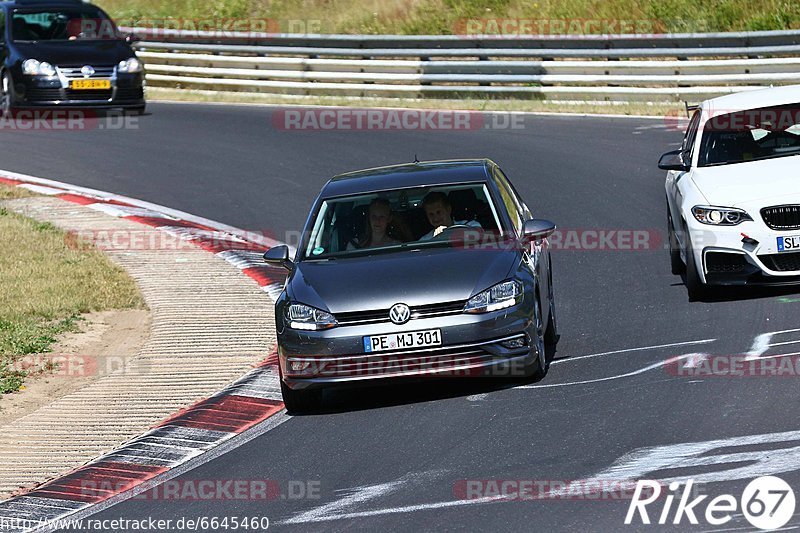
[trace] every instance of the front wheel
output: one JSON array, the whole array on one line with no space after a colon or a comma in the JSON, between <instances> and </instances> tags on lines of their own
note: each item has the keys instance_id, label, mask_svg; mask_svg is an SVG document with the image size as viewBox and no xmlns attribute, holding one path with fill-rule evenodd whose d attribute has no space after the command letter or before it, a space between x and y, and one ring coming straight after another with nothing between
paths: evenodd
<instances>
[{"instance_id":1,"label":"front wheel","mask_svg":"<svg viewBox=\"0 0 800 533\"><path fill-rule=\"evenodd\" d=\"M15 97L13 81L9 73L5 72L2 77L2 84L0 88L0 111L3 117L11 117L15 111L14 104Z\"/></svg>"},{"instance_id":2,"label":"front wheel","mask_svg":"<svg viewBox=\"0 0 800 533\"><path fill-rule=\"evenodd\" d=\"M686 252L687 256L685 276L685 283L690 301L696 301L701 300L709 295L709 290L708 286L704 284L700 277L695 259L694 254L690 247Z\"/></svg>"},{"instance_id":3,"label":"front wheel","mask_svg":"<svg viewBox=\"0 0 800 533\"><path fill-rule=\"evenodd\" d=\"M286 409L289 414L304 414L311 413L320 409L322 402L322 389L308 389L294 390L290 388L281 380L281 392Z\"/></svg>"},{"instance_id":4,"label":"front wheel","mask_svg":"<svg viewBox=\"0 0 800 533\"><path fill-rule=\"evenodd\" d=\"M549 316L547 326L544 335L544 340L547 346L555 347L559 340L558 327L555 305L554 291L552 275L552 261L550 265L550 270L548 274L549 280Z\"/></svg>"},{"instance_id":5,"label":"front wheel","mask_svg":"<svg viewBox=\"0 0 800 533\"><path fill-rule=\"evenodd\" d=\"M146 105L141 105L143 106L140 106L129 108L124 109L124 114L130 116L140 116L144 114L146 110Z\"/></svg>"},{"instance_id":6,"label":"front wheel","mask_svg":"<svg viewBox=\"0 0 800 533\"><path fill-rule=\"evenodd\" d=\"M670 214L668 212L668 231L670 251L670 255L671 271L673 275L682 275L685 271L686 267L680 256L680 250L675 231L674 224Z\"/></svg>"},{"instance_id":7,"label":"front wheel","mask_svg":"<svg viewBox=\"0 0 800 533\"><path fill-rule=\"evenodd\" d=\"M545 328L543 322L540 302L538 294L536 296L534 321L535 321L533 344L533 351L536 355L535 362L526 369L525 377L537 381L543 379L547 372L547 362L545 336Z\"/></svg>"}]
</instances>

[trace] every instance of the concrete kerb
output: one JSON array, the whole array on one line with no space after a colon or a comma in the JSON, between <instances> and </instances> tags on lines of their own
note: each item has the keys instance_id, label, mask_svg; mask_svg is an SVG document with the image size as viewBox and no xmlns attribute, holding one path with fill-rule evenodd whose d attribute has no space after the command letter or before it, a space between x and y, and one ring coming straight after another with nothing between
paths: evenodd
<instances>
[{"instance_id":1,"label":"concrete kerb","mask_svg":"<svg viewBox=\"0 0 800 533\"><path fill-rule=\"evenodd\" d=\"M268 351L274 343L274 319L272 301L264 296L279 292L283 274L253 259L277 241L182 212L114 194L0 170L0 183L32 189L44 196L2 202L7 209L51 223L69 232L136 232L152 239L170 233L188 243L170 250L125 248L105 250L111 259L126 269L138 284L152 313L151 337L127 366L14 422L0 431L0 463L18 465L18 470L0 473L0 491L28 488L26 492L0 503L0 520L7 525L17 521L19 527L5 526L2 531L31 531L50 521L83 512L170 472L274 416L284 415L274 354ZM99 479L108 482L100 490L94 483Z\"/></svg>"}]
</instances>

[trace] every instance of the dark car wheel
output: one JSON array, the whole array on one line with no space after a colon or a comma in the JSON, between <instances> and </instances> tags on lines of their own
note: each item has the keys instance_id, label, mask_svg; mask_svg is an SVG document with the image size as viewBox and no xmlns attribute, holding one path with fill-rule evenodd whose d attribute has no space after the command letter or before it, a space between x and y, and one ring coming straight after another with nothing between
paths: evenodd
<instances>
[{"instance_id":1,"label":"dark car wheel","mask_svg":"<svg viewBox=\"0 0 800 533\"><path fill-rule=\"evenodd\" d=\"M129 108L124 109L124 113L127 115L134 116L139 116L144 114L146 110L146 105L141 105L143 106L140 106Z\"/></svg>"},{"instance_id":2,"label":"dark car wheel","mask_svg":"<svg viewBox=\"0 0 800 533\"><path fill-rule=\"evenodd\" d=\"M313 389L291 390L281 379L281 392L286 409L289 414L304 414L311 413L320 409L322 401L322 389Z\"/></svg>"},{"instance_id":3,"label":"dark car wheel","mask_svg":"<svg viewBox=\"0 0 800 533\"><path fill-rule=\"evenodd\" d=\"M559 340L557 319L555 305L554 291L552 277L552 262L550 266L551 269L549 273L549 316L547 326L544 335L544 340L547 346L555 346Z\"/></svg>"},{"instance_id":4,"label":"dark car wheel","mask_svg":"<svg viewBox=\"0 0 800 533\"><path fill-rule=\"evenodd\" d=\"M0 89L0 111L3 117L11 117L15 110L13 104L15 98L14 95L14 86L13 81L9 73L5 72L2 77L2 86Z\"/></svg>"},{"instance_id":5,"label":"dark car wheel","mask_svg":"<svg viewBox=\"0 0 800 533\"><path fill-rule=\"evenodd\" d=\"M668 234L670 250L671 271L673 275L680 275L684 273L686 267L680 256L679 244L676 238L674 224L672 218L668 211Z\"/></svg>"},{"instance_id":6,"label":"dark car wheel","mask_svg":"<svg viewBox=\"0 0 800 533\"><path fill-rule=\"evenodd\" d=\"M541 306L538 294L537 293L535 305L535 315L534 320L535 322L532 354L533 353L537 354L535 360L526 370L525 377L538 381L546 375L547 371L545 332L545 328L542 322L542 315Z\"/></svg>"}]
</instances>

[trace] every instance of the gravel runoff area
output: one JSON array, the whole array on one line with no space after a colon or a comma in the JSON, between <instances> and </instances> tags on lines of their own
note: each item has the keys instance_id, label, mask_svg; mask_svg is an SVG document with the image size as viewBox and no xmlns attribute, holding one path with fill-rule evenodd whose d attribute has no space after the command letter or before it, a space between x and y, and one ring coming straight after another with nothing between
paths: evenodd
<instances>
[{"instance_id":1,"label":"gravel runoff area","mask_svg":"<svg viewBox=\"0 0 800 533\"><path fill-rule=\"evenodd\" d=\"M183 246L172 249L151 249L131 246L124 249L106 250L110 258L128 272L138 285L151 312L151 333L141 350L121 368L11 423L0 428L0 499L28 489L77 467L137 436L175 412L216 392L266 358L273 346L275 339L273 305L268 295L233 265L200 248ZM34 197L2 201L4 208L72 232L115 232L137 236L138 242L159 242L154 233L163 231L52 197Z\"/></svg>"}]
</instances>

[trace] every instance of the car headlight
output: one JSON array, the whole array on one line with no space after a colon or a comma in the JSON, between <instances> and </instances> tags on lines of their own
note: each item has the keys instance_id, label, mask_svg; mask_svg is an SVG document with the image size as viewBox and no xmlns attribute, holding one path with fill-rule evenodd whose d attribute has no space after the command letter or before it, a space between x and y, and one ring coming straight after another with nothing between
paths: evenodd
<instances>
[{"instance_id":1,"label":"car headlight","mask_svg":"<svg viewBox=\"0 0 800 533\"><path fill-rule=\"evenodd\" d=\"M47 62L40 62L35 59L29 59L24 61L22 65L23 73L29 75L33 75L54 76L56 73L55 67Z\"/></svg>"},{"instance_id":2,"label":"car headlight","mask_svg":"<svg viewBox=\"0 0 800 533\"><path fill-rule=\"evenodd\" d=\"M692 208L692 213L697 221L707 225L726 226L734 226L746 221L752 221L752 219L745 210L734 208L729 208L709 206L696 206Z\"/></svg>"},{"instance_id":3,"label":"car headlight","mask_svg":"<svg viewBox=\"0 0 800 533\"><path fill-rule=\"evenodd\" d=\"M133 57L126 60L120 61L118 65L118 72L133 73L141 71L141 63L137 58Z\"/></svg>"},{"instance_id":4,"label":"car headlight","mask_svg":"<svg viewBox=\"0 0 800 533\"><path fill-rule=\"evenodd\" d=\"M303 304L295 304L288 305L286 313L288 327L292 329L301 330L322 330L331 328L337 325L335 317L329 313Z\"/></svg>"},{"instance_id":5,"label":"car headlight","mask_svg":"<svg viewBox=\"0 0 800 533\"><path fill-rule=\"evenodd\" d=\"M40 63L38 60L33 59L29 59L24 61L22 66L24 74L33 75L38 74Z\"/></svg>"},{"instance_id":6,"label":"car headlight","mask_svg":"<svg viewBox=\"0 0 800 533\"><path fill-rule=\"evenodd\" d=\"M474 313L482 313L494 311L510 307L522 301L523 292L523 288L521 283L517 281L507 281L496 285L470 298L464 309L465 312Z\"/></svg>"}]
</instances>

